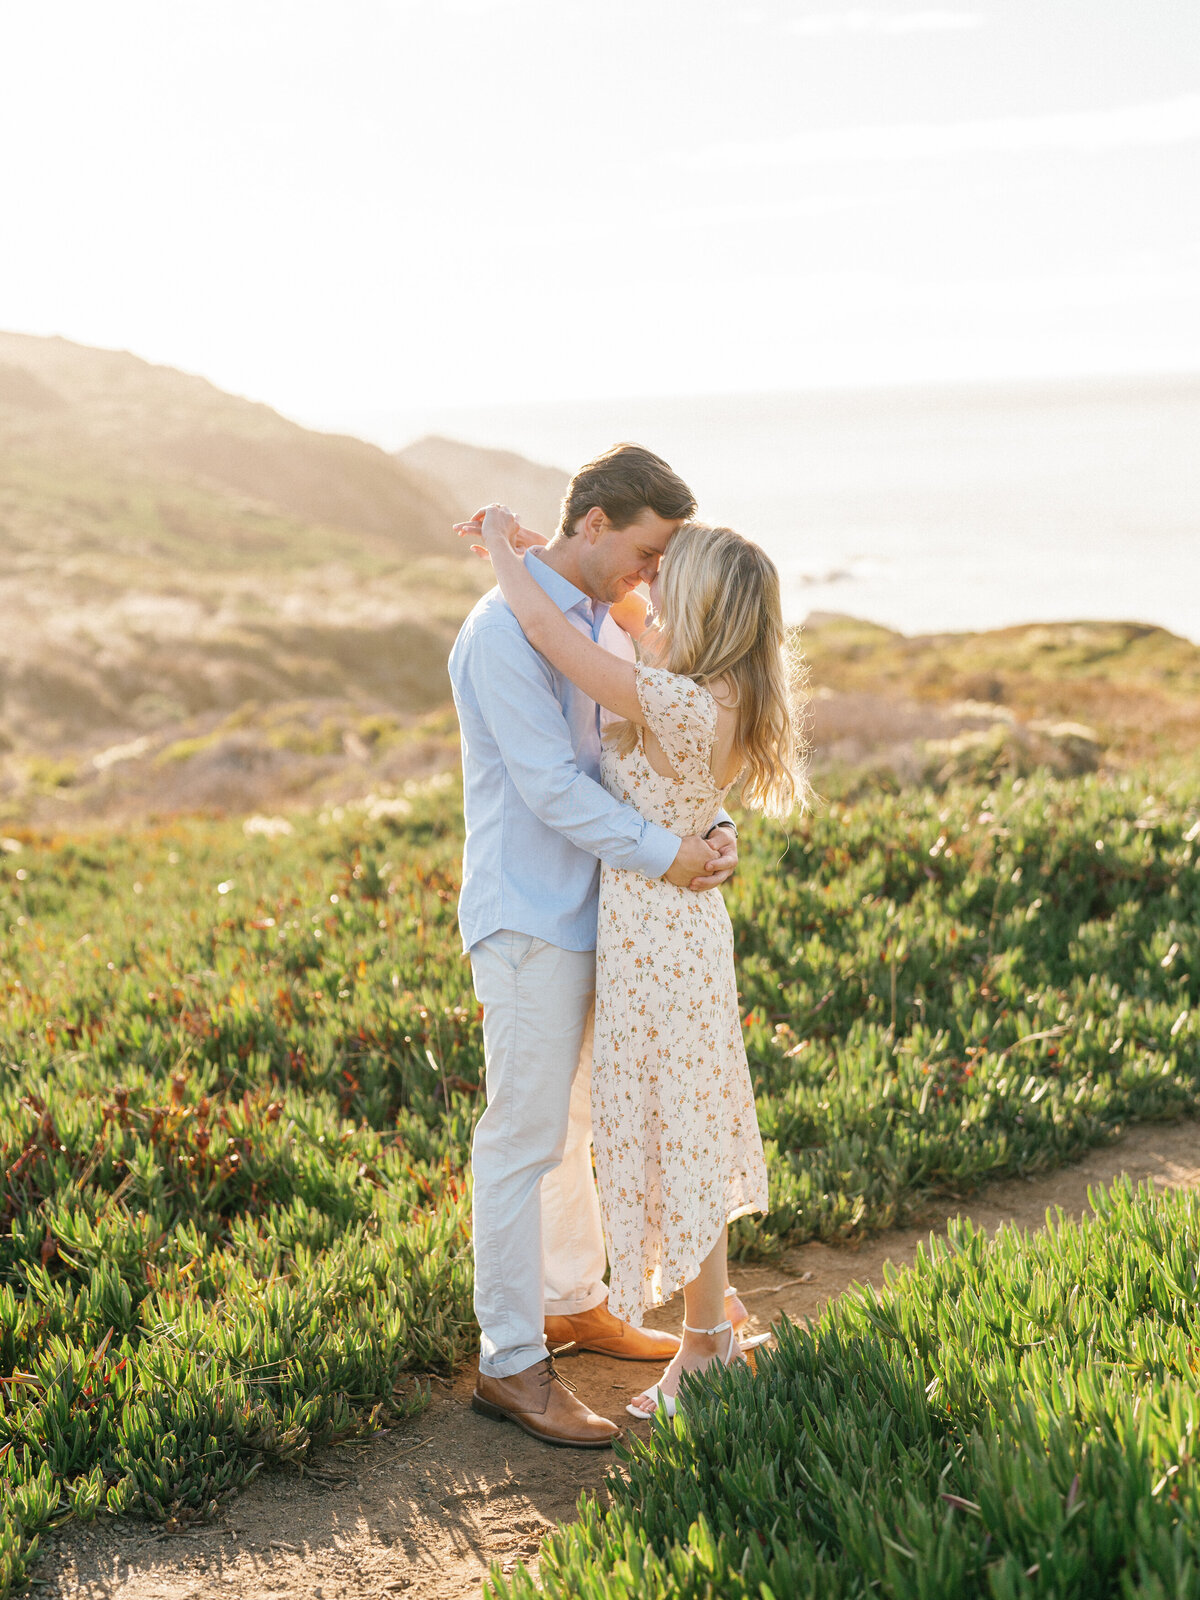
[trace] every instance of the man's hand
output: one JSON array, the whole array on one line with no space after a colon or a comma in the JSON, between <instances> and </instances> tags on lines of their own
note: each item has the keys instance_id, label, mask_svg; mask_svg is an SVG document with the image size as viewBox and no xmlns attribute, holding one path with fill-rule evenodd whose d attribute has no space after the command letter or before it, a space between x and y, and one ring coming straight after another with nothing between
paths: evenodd
<instances>
[{"instance_id":1,"label":"man's hand","mask_svg":"<svg viewBox=\"0 0 1200 1600\"><path fill-rule=\"evenodd\" d=\"M738 864L738 848L736 832L727 824L719 824L711 831L709 836L704 842L713 856L718 858L719 865L709 867L707 873L692 880L688 887L698 892L719 886L731 877Z\"/></svg>"},{"instance_id":2,"label":"man's hand","mask_svg":"<svg viewBox=\"0 0 1200 1600\"><path fill-rule=\"evenodd\" d=\"M710 883L709 875L720 868L723 859L712 843L693 835L683 839L673 864L664 875L664 880L680 888L693 888L698 884L706 886ZM724 880L722 876L710 878L712 886Z\"/></svg>"}]
</instances>

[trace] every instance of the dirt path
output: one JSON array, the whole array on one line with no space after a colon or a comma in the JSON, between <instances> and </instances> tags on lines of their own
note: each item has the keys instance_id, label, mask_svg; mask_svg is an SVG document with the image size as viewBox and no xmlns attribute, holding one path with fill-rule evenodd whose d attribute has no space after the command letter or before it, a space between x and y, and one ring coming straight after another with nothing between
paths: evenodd
<instances>
[{"instance_id":1,"label":"dirt path","mask_svg":"<svg viewBox=\"0 0 1200 1600\"><path fill-rule=\"evenodd\" d=\"M572 1515L581 1491L599 1486L613 1461L609 1453L546 1449L512 1427L479 1417L469 1409L472 1375L439 1389L424 1415L367 1441L325 1453L307 1476L274 1474L234 1500L219 1525L170 1537L131 1519L65 1528L50 1537L37 1574L38 1593L60 1600L180 1600L229 1594L256 1600L328 1600L397 1595L409 1600L462 1600L478 1596L480 1580L494 1559L509 1571L516 1561L533 1557L546 1530ZM919 1242L961 1212L989 1229L1007 1221L1038 1228L1051 1205L1077 1216L1086 1209L1087 1189L1124 1173L1169 1188L1200 1187L1200 1126L1190 1122L1168 1127L1137 1127L1118 1145L1095 1152L1077 1166L1032 1180L1012 1180L985 1189L968 1205L929 1211L926 1228L888 1233L853 1251L810 1245L789 1252L778 1266L737 1268L735 1278L757 1322L765 1327L782 1312L797 1320L811 1315L855 1281L881 1284L884 1264L911 1262ZM625 1421L623 1402L654 1375L652 1369L595 1357L564 1359L564 1370L595 1409ZM675 1326L677 1311L653 1319L661 1326Z\"/></svg>"}]
</instances>

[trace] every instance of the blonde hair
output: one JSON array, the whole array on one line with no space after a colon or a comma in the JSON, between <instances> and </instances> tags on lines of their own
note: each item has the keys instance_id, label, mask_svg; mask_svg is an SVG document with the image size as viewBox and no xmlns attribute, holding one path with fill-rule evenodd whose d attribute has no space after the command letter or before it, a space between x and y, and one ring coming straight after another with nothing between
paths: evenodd
<instances>
[{"instance_id":1,"label":"blonde hair","mask_svg":"<svg viewBox=\"0 0 1200 1600\"><path fill-rule=\"evenodd\" d=\"M782 621L779 578L775 565L757 545L730 529L693 522L681 527L670 540L660 569L661 604L653 664L705 684L721 679L734 690L737 727L734 747L743 764L741 791L743 803L780 819L807 802L809 787L805 773L808 751L798 718L804 675L803 661L790 643ZM611 737L625 755L636 743L636 729L629 723L616 726Z\"/></svg>"}]
</instances>

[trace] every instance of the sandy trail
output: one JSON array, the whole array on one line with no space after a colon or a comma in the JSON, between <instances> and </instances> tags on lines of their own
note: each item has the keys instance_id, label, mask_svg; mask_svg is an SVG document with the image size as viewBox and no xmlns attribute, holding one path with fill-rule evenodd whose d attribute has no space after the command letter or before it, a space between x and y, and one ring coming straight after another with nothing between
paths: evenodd
<instances>
[{"instance_id":1,"label":"sandy trail","mask_svg":"<svg viewBox=\"0 0 1200 1600\"><path fill-rule=\"evenodd\" d=\"M473 1377L469 1370L436 1391L425 1414L373 1438L322 1453L306 1474L277 1473L257 1482L228 1506L221 1522L171 1537L131 1518L68 1526L49 1536L35 1580L39 1594L61 1600L180 1600L224 1594L278 1600L321 1600L399 1595L411 1600L464 1600L475 1596L492 1560L508 1571L519 1560L533 1558L546 1531L572 1514L581 1491L598 1487L613 1464L611 1453L546 1449L513 1427L477 1416L469 1408ZM949 1218L963 1213L990 1230L1007 1221L1039 1228L1050 1206L1076 1216L1087 1210L1087 1189L1124 1173L1166 1188L1200 1187L1200 1124L1136 1127L1119 1144L1094 1152L1076 1166L1030 1180L1010 1180L984 1189L967 1204L928 1210L923 1228L889 1232L853 1250L812 1244L788 1252L777 1265L737 1268L734 1277L762 1328L783 1313L802 1320L856 1281L881 1285L885 1263L907 1264L930 1230L942 1232ZM564 1358L563 1369L591 1405L624 1423L623 1402L654 1375L652 1368L595 1357ZM669 1309L652 1319L660 1326L675 1327L680 1313Z\"/></svg>"}]
</instances>

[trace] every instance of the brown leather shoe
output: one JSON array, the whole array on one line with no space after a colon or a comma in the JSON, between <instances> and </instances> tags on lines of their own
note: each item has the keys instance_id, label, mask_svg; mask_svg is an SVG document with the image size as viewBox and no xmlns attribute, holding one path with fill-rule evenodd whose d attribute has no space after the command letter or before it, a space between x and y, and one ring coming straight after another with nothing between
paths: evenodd
<instances>
[{"instance_id":1,"label":"brown leather shoe","mask_svg":"<svg viewBox=\"0 0 1200 1600\"><path fill-rule=\"evenodd\" d=\"M510 1377L492 1378L479 1373L471 1404L473 1410L495 1419L512 1421L526 1432L550 1445L580 1448L609 1448L621 1431L615 1424L593 1412L575 1397L573 1387L555 1371L553 1357L548 1358Z\"/></svg>"},{"instance_id":2,"label":"brown leather shoe","mask_svg":"<svg viewBox=\"0 0 1200 1600\"><path fill-rule=\"evenodd\" d=\"M587 1351L627 1360L668 1362L679 1349L680 1341L675 1335L644 1328L637 1328L619 1318L609 1310L606 1302L584 1313L567 1316L546 1316L545 1321L545 1336L549 1345L556 1350L571 1344L578 1351Z\"/></svg>"}]
</instances>

